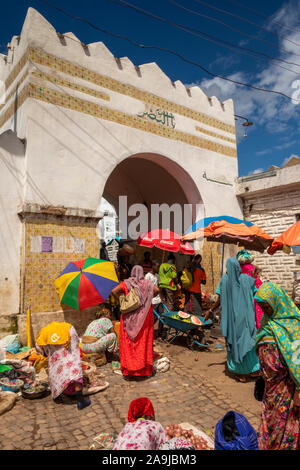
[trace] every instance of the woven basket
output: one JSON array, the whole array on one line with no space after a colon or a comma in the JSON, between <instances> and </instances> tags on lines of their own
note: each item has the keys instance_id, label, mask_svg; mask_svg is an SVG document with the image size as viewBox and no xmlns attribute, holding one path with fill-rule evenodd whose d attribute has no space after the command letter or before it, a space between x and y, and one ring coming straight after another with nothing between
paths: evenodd
<instances>
[{"instance_id":1,"label":"woven basket","mask_svg":"<svg viewBox=\"0 0 300 470\"><path fill-rule=\"evenodd\" d=\"M105 352L101 353L84 354L84 359L87 363L91 363L95 365L96 367L100 367L106 364L107 362Z\"/></svg>"},{"instance_id":2,"label":"woven basket","mask_svg":"<svg viewBox=\"0 0 300 470\"><path fill-rule=\"evenodd\" d=\"M92 375L96 372L96 365L90 362L82 361L81 363L84 368L83 369L83 375L88 377Z\"/></svg>"}]
</instances>

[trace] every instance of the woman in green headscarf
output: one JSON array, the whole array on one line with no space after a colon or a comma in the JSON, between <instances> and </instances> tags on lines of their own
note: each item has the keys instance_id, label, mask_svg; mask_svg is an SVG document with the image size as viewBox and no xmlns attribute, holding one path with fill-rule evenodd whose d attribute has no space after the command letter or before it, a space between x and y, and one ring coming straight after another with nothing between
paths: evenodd
<instances>
[{"instance_id":1,"label":"woman in green headscarf","mask_svg":"<svg viewBox=\"0 0 300 470\"><path fill-rule=\"evenodd\" d=\"M246 381L246 376L253 375L257 375L259 368L259 362L255 350L256 327L255 320L255 309L253 296L256 291L255 280L246 274L242 274L240 265L236 258L229 258L226 263L226 273L221 279L216 291L220 298L205 315L205 320L207 320L215 308L221 304L221 327L223 336L226 338L227 356L227 366L229 371L241 381Z\"/></svg>"},{"instance_id":2,"label":"woman in green headscarf","mask_svg":"<svg viewBox=\"0 0 300 470\"><path fill-rule=\"evenodd\" d=\"M265 382L265 388L262 403L262 421L259 440L261 450L300 450L300 312L292 300L281 287L270 282L265 282L258 290L255 298L264 312L260 328L257 333L256 348L258 352L260 363L260 372Z\"/></svg>"}]
</instances>

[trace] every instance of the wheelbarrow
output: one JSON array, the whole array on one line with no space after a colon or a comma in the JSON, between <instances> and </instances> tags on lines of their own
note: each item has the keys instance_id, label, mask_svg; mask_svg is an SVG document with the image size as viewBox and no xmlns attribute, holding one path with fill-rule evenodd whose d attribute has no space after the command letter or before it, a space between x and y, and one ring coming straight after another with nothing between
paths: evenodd
<instances>
[{"instance_id":1,"label":"wheelbarrow","mask_svg":"<svg viewBox=\"0 0 300 470\"><path fill-rule=\"evenodd\" d=\"M204 317L196 316L204 323L201 325L196 325L192 323L187 322L171 317L179 313L174 311L170 312L164 304L165 313L159 314L153 307L153 311L155 315L162 324L167 327L167 331L165 341L171 343L178 337L187 337L188 347L192 349L194 345L201 348L206 348L210 346L208 344L205 339L205 344L200 341L199 337L205 338L205 335L202 330L209 328L214 324L211 320L204 321Z\"/></svg>"}]
</instances>

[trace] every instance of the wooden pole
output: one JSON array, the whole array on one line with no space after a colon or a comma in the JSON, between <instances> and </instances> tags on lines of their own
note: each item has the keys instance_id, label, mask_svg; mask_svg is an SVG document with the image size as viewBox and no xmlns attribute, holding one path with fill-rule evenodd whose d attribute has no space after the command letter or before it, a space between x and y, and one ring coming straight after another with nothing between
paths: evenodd
<instances>
[{"instance_id":1,"label":"wooden pole","mask_svg":"<svg viewBox=\"0 0 300 470\"><path fill-rule=\"evenodd\" d=\"M224 255L225 245L223 242L222 249L222 255L221 270L221 277L223 276L224 266Z\"/></svg>"},{"instance_id":2,"label":"wooden pole","mask_svg":"<svg viewBox=\"0 0 300 470\"><path fill-rule=\"evenodd\" d=\"M26 327L27 343L27 347L31 348L31 330L30 313L30 306L28 306L27 309L27 314Z\"/></svg>"}]
</instances>

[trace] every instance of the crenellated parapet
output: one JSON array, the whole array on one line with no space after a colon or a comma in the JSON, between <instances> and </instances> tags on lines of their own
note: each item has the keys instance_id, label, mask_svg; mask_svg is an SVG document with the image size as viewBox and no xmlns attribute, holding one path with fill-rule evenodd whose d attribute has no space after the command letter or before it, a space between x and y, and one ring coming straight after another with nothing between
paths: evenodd
<instances>
[{"instance_id":1,"label":"crenellated parapet","mask_svg":"<svg viewBox=\"0 0 300 470\"><path fill-rule=\"evenodd\" d=\"M15 108L14 98L18 92L18 106L22 105L27 98L34 98L64 106L69 99L72 109L92 109L92 115L124 124L124 118L129 125L144 130L178 140L182 140L184 132L184 141L188 143L230 156L236 156L235 126L233 103L231 99L222 103L215 97L207 97L200 87L194 86L188 89L180 80L172 82L155 62L136 66L126 57L120 59L115 57L102 42L85 45L72 33L58 34L51 24L34 9L29 8L20 36L14 36L10 42L8 56L0 55L0 79L5 85L5 102L0 105L0 129L11 116ZM161 112L172 113L176 118L176 127L163 132L161 124L165 125L166 118L157 115ZM144 119L140 117L144 112Z\"/></svg>"}]
</instances>

